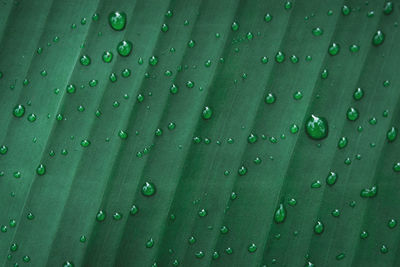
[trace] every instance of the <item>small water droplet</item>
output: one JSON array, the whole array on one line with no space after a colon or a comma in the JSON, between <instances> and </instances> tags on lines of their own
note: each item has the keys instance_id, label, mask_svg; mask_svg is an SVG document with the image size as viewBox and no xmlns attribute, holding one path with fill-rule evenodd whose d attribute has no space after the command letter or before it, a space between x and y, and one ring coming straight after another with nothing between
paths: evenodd
<instances>
[{"instance_id":1,"label":"small water droplet","mask_svg":"<svg viewBox=\"0 0 400 267\"><path fill-rule=\"evenodd\" d=\"M154 195L156 191L156 188L154 184L150 182L145 182L142 186L142 187L141 191L143 195L149 197Z\"/></svg>"}]
</instances>

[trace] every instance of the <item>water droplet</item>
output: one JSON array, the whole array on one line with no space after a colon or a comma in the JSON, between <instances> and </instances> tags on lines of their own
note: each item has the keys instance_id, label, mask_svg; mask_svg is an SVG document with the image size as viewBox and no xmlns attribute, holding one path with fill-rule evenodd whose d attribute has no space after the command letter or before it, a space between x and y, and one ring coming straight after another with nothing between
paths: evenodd
<instances>
[{"instance_id":1,"label":"water droplet","mask_svg":"<svg viewBox=\"0 0 400 267\"><path fill-rule=\"evenodd\" d=\"M366 239L368 236L369 235L367 231L362 231L360 234L360 238L362 239Z\"/></svg>"},{"instance_id":2,"label":"water droplet","mask_svg":"<svg viewBox=\"0 0 400 267\"><path fill-rule=\"evenodd\" d=\"M350 6L349 8L347 5L344 5L342 8L342 14L345 16L349 15L351 12Z\"/></svg>"},{"instance_id":3,"label":"water droplet","mask_svg":"<svg viewBox=\"0 0 400 267\"><path fill-rule=\"evenodd\" d=\"M285 59L285 54L283 52L279 51L278 51L275 56L275 59L277 63L282 63Z\"/></svg>"},{"instance_id":4,"label":"water droplet","mask_svg":"<svg viewBox=\"0 0 400 267\"><path fill-rule=\"evenodd\" d=\"M68 85L67 85L66 89L67 93L72 94L76 92L76 88L75 85L71 84L70 84Z\"/></svg>"},{"instance_id":5,"label":"water droplet","mask_svg":"<svg viewBox=\"0 0 400 267\"><path fill-rule=\"evenodd\" d=\"M376 196L378 188L376 187L378 186L373 186L370 188L365 188L361 190L360 195L361 197L366 198L371 198Z\"/></svg>"},{"instance_id":6,"label":"water droplet","mask_svg":"<svg viewBox=\"0 0 400 267\"><path fill-rule=\"evenodd\" d=\"M85 139L83 140L82 140L80 144L81 144L82 147L88 147L90 145L90 141L86 139Z\"/></svg>"},{"instance_id":7,"label":"water droplet","mask_svg":"<svg viewBox=\"0 0 400 267\"><path fill-rule=\"evenodd\" d=\"M313 29L312 30L312 34L315 36L321 36L323 34L323 30L321 28L317 27Z\"/></svg>"},{"instance_id":8,"label":"water droplet","mask_svg":"<svg viewBox=\"0 0 400 267\"><path fill-rule=\"evenodd\" d=\"M15 106L13 110L13 115L18 118L22 117L25 113L25 107L23 105L19 104Z\"/></svg>"},{"instance_id":9,"label":"water droplet","mask_svg":"<svg viewBox=\"0 0 400 267\"><path fill-rule=\"evenodd\" d=\"M193 48L195 45L196 44L194 40L189 40L187 44L189 48Z\"/></svg>"},{"instance_id":10,"label":"water droplet","mask_svg":"<svg viewBox=\"0 0 400 267\"><path fill-rule=\"evenodd\" d=\"M254 253L257 249L257 246L253 243L248 246L248 250L250 253Z\"/></svg>"},{"instance_id":11,"label":"water droplet","mask_svg":"<svg viewBox=\"0 0 400 267\"><path fill-rule=\"evenodd\" d=\"M275 103L276 99L276 98L275 94L271 93L268 93L265 98L265 103L270 104L271 104Z\"/></svg>"},{"instance_id":12,"label":"water droplet","mask_svg":"<svg viewBox=\"0 0 400 267\"><path fill-rule=\"evenodd\" d=\"M314 226L314 232L317 234L322 234L324 230L324 225L321 221L317 221Z\"/></svg>"},{"instance_id":13,"label":"water droplet","mask_svg":"<svg viewBox=\"0 0 400 267\"><path fill-rule=\"evenodd\" d=\"M151 56L149 60L149 64L153 66L157 65L158 61L158 57L154 56Z\"/></svg>"},{"instance_id":14,"label":"water droplet","mask_svg":"<svg viewBox=\"0 0 400 267\"><path fill-rule=\"evenodd\" d=\"M377 46L381 45L384 41L385 37L385 34L380 30L378 30L374 35L372 39L372 41L373 45Z\"/></svg>"},{"instance_id":15,"label":"water droplet","mask_svg":"<svg viewBox=\"0 0 400 267\"><path fill-rule=\"evenodd\" d=\"M237 31L239 29L239 25L236 21L232 23L231 28L233 31Z\"/></svg>"},{"instance_id":16,"label":"water droplet","mask_svg":"<svg viewBox=\"0 0 400 267\"><path fill-rule=\"evenodd\" d=\"M82 235L79 240L81 243L85 243L87 239L85 235Z\"/></svg>"},{"instance_id":17,"label":"water droplet","mask_svg":"<svg viewBox=\"0 0 400 267\"><path fill-rule=\"evenodd\" d=\"M120 55L124 57L129 56L132 50L132 42L124 40L120 42L119 42L117 46L117 50L119 54Z\"/></svg>"},{"instance_id":18,"label":"water droplet","mask_svg":"<svg viewBox=\"0 0 400 267\"><path fill-rule=\"evenodd\" d=\"M204 253L203 251L199 251L195 253L196 258L203 258L205 254Z\"/></svg>"},{"instance_id":19,"label":"water droplet","mask_svg":"<svg viewBox=\"0 0 400 267\"><path fill-rule=\"evenodd\" d=\"M204 217L207 216L208 213L207 210L203 208L204 209L199 210L198 214L200 217Z\"/></svg>"},{"instance_id":20,"label":"water droplet","mask_svg":"<svg viewBox=\"0 0 400 267\"><path fill-rule=\"evenodd\" d=\"M14 252L15 250L16 252L18 248L18 244L15 243L11 244L10 249L10 250Z\"/></svg>"},{"instance_id":21,"label":"water droplet","mask_svg":"<svg viewBox=\"0 0 400 267\"><path fill-rule=\"evenodd\" d=\"M271 14L267 13L266 15L265 13L264 20L266 22L270 22L272 19L273 18Z\"/></svg>"},{"instance_id":22,"label":"water droplet","mask_svg":"<svg viewBox=\"0 0 400 267\"><path fill-rule=\"evenodd\" d=\"M115 212L113 215L113 219L118 221L118 220L122 219L122 214L119 212Z\"/></svg>"},{"instance_id":23,"label":"water droplet","mask_svg":"<svg viewBox=\"0 0 400 267\"><path fill-rule=\"evenodd\" d=\"M329 185L334 185L336 182L338 177L337 173L333 172L329 172L328 176L326 178L326 183Z\"/></svg>"},{"instance_id":24,"label":"water droplet","mask_svg":"<svg viewBox=\"0 0 400 267\"><path fill-rule=\"evenodd\" d=\"M145 182L142 186L142 187L141 191L143 195L149 197L154 195L156 191L156 188L154 184L150 182Z\"/></svg>"},{"instance_id":25,"label":"water droplet","mask_svg":"<svg viewBox=\"0 0 400 267\"><path fill-rule=\"evenodd\" d=\"M343 253L341 253L336 256L336 260L341 260L345 258L345 254Z\"/></svg>"},{"instance_id":26,"label":"water droplet","mask_svg":"<svg viewBox=\"0 0 400 267\"><path fill-rule=\"evenodd\" d=\"M43 164L39 164L39 165L36 170L37 174L41 176L45 174L46 172L46 166Z\"/></svg>"},{"instance_id":27,"label":"water droplet","mask_svg":"<svg viewBox=\"0 0 400 267\"><path fill-rule=\"evenodd\" d=\"M212 109L210 107L206 106L206 108L205 106L202 112L202 115L203 119L207 120L211 118L213 113Z\"/></svg>"},{"instance_id":28,"label":"water droplet","mask_svg":"<svg viewBox=\"0 0 400 267\"><path fill-rule=\"evenodd\" d=\"M109 19L109 23L112 28L117 31L120 31L124 29L126 25L127 17L125 12L121 12L115 11L110 13L108 19Z\"/></svg>"},{"instance_id":29,"label":"water droplet","mask_svg":"<svg viewBox=\"0 0 400 267\"><path fill-rule=\"evenodd\" d=\"M238 171L238 172L240 176L244 176L247 172L247 168L245 166L241 166Z\"/></svg>"},{"instance_id":30,"label":"water droplet","mask_svg":"<svg viewBox=\"0 0 400 267\"><path fill-rule=\"evenodd\" d=\"M350 52L355 53L359 51L360 47L358 45L354 44L351 44L349 48Z\"/></svg>"},{"instance_id":31,"label":"water droplet","mask_svg":"<svg viewBox=\"0 0 400 267\"><path fill-rule=\"evenodd\" d=\"M358 88L354 91L353 96L355 100L359 100L364 96L364 92L362 88Z\"/></svg>"},{"instance_id":32,"label":"water droplet","mask_svg":"<svg viewBox=\"0 0 400 267\"><path fill-rule=\"evenodd\" d=\"M389 142L391 142L395 141L395 140L397 136L398 131L396 127L392 126L388 131L387 134L387 138Z\"/></svg>"},{"instance_id":33,"label":"water droplet","mask_svg":"<svg viewBox=\"0 0 400 267\"><path fill-rule=\"evenodd\" d=\"M393 3L392 1L389 1L385 2L383 9L383 13L386 15L388 15L392 13L393 9Z\"/></svg>"},{"instance_id":34,"label":"water droplet","mask_svg":"<svg viewBox=\"0 0 400 267\"><path fill-rule=\"evenodd\" d=\"M316 116L312 114L306 122L306 131L309 136L310 137L317 140L325 138L328 134L328 123L325 118Z\"/></svg>"},{"instance_id":35,"label":"water droplet","mask_svg":"<svg viewBox=\"0 0 400 267\"><path fill-rule=\"evenodd\" d=\"M391 229L395 228L397 224L397 221L394 219L390 219L388 222L388 227Z\"/></svg>"},{"instance_id":36,"label":"water droplet","mask_svg":"<svg viewBox=\"0 0 400 267\"><path fill-rule=\"evenodd\" d=\"M296 100L298 100L302 99L303 95L301 91L298 91L293 94L293 98Z\"/></svg>"},{"instance_id":37,"label":"water droplet","mask_svg":"<svg viewBox=\"0 0 400 267\"><path fill-rule=\"evenodd\" d=\"M321 187L322 185L322 184L319 180L315 180L317 181L312 182L311 187L312 188L316 189Z\"/></svg>"},{"instance_id":38,"label":"water droplet","mask_svg":"<svg viewBox=\"0 0 400 267\"><path fill-rule=\"evenodd\" d=\"M382 254L386 254L388 251L388 249L386 245L382 245L380 249L380 251Z\"/></svg>"},{"instance_id":39,"label":"water droplet","mask_svg":"<svg viewBox=\"0 0 400 267\"><path fill-rule=\"evenodd\" d=\"M194 82L192 81L187 81L186 83L186 87L189 88L193 88L194 86Z\"/></svg>"},{"instance_id":40,"label":"water droplet","mask_svg":"<svg viewBox=\"0 0 400 267\"><path fill-rule=\"evenodd\" d=\"M350 107L347 111L347 118L348 120L353 121L357 120L359 116L359 114L358 110L353 107Z\"/></svg>"},{"instance_id":41,"label":"water droplet","mask_svg":"<svg viewBox=\"0 0 400 267\"><path fill-rule=\"evenodd\" d=\"M289 205L293 207L294 206L297 204L297 200L293 198L289 200L288 203Z\"/></svg>"},{"instance_id":42,"label":"water droplet","mask_svg":"<svg viewBox=\"0 0 400 267\"><path fill-rule=\"evenodd\" d=\"M122 139L127 139L128 135L128 133L122 130L121 129L118 133L118 136Z\"/></svg>"},{"instance_id":43,"label":"water droplet","mask_svg":"<svg viewBox=\"0 0 400 267\"><path fill-rule=\"evenodd\" d=\"M163 25L162 23L161 30L163 32L167 32L169 29L168 25L164 23Z\"/></svg>"},{"instance_id":44,"label":"water droplet","mask_svg":"<svg viewBox=\"0 0 400 267\"><path fill-rule=\"evenodd\" d=\"M340 210L338 209L334 209L331 214L332 214L333 217L339 217L340 215Z\"/></svg>"},{"instance_id":45,"label":"water droplet","mask_svg":"<svg viewBox=\"0 0 400 267\"><path fill-rule=\"evenodd\" d=\"M278 208L276 210L274 216L274 221L277 223L281 223L285 220L286 216L286 210L283 205L283 203L280 203Z\"/></svg>"},{"instance_id":46,"label":"water droplet","mask_svg":"<svg viewBox=\"0 0 400 267\"><path fill-rule=\"evenodd\" d=\"M106 213L102 210L98 211L98 212L96 216L96 220L100 222L105 220L106 216Z\"/></svg>"},{"instance_id":47,"label":"water droplet","mask_svg":"<svg viewBox=\"0 0 400 267\"><path fill-rule=\"evenodd\" d=\"M86 66L90 65L91 61L90 57L87 55L82 55L80 59L80 63L84 66Z\"/></svg>"},{"instance_id":48,"label":"water droplet","mask_svg":"<svg viewBox=\"0 0 400 267\"><path fill-rule=\"evenodd\" d=\"M328 52L331 56L334 56L338 54L340 50L340 45L336 43L332 43L329 47Z\"/></svg>"},{"instance_id":49,"label":"water droplet","mask_svg":"<svg viewBox=\"0 0 400 267\"><path fill-rule=\"evenodd\" d=\"M221 234L225 234L229 232L229 228L228 227L224 225L225 226L221 226L220 231Z\"/></svg>"},{"instance_id":50,"label":"water droplet","mask_svg":"<svg viewBox=\"0 0 400 267\"><path fill-rule=\"evenodd\" d=\"M130 76L131 74L131 70L127 68L126 67L123 71L122 69L121 76L125 78L126 78Z\"/></svg>"},{"instance_id":51,"label":"water droplet","mask_svg":"<svg viewBox=\"0 0 400 267\"><path fill-rule=\"evenodd\" d=\"M110 63L112 61L113 57L113 53L110 51L105 51L102 56L102 60L106 63Z\"/></svg>"},{"instance_id":52,"label":"water droplet","mask_svg":"<svg viewBox=\"0 0 400 267\"><path fill-rule=\"evenodd\" d=\"M0 145L0 154L4 155L5 154L8 152L8 147L6 145L2 145L1 147Z\"/></svg>"},{"instance_id":53,"label":"water droplet","mask_svg":"<svg viewBox=\"0 0 400 267\"><path fill-rule=\"evenodd\" d=\"M341 149L347 146L348 141L347 137L341 137L338 142L338 148Z\"/></svg>"},{"instance_id":54,"label":"water droplet","mask_svg":"<svg viewBox=\"0 0 400 267\"><path fill-rule=\"evenodd\" d=\"M284 4L284 8L287 10L291 9L292 7L292 3L289 1L288 1Z\"/></svg>"},{"instance_id":55,"label":"water droplet","mask_svg":"<svg viewBox=\"0 0 400 267\"><path fill-rule=\"evenodd\" d=\"M248 137L248 143L252 144L256 142L258 138L256 134L251 133Z\"/></svg>"}]
</instances>

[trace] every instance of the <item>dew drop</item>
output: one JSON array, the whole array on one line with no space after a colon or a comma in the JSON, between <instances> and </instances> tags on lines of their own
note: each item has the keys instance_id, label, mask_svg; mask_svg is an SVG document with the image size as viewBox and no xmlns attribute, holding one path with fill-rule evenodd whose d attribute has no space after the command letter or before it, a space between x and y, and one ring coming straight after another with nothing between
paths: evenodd
<instances>
[{"instance_id":1,"label":"dew drop","mask_svg":"<svg viewBox=\"0 0 400 267\"><path fill-rule=\"evenodd\" d=\"M84 66L86 66L90 65L91 61L90 57L87 55L82 55L80 59L80 63Z\"/></svg>"},{"instance_id":2,"label":"dew drop","mask_svg":"<svg viewBox=\"0 0 400 267\"><path fill-rule=\"evenodd\" d=\"M361 197L366 198L371 198L376 196L378 188L376 187L378 186L373 186L370 188L365 188L361 190L360 195Z\"/></svg>"},{"instance_id":3,"label":"dew drop","mask_svg":"<svg viewBox=\"0 0 400 267\"><path fill-rule=\"evenodd\" d=\"M374 46L378 46L382 44L383 43L385 38L385 34L380 30L379 30L373 35L372 42Z\"/></svg>"},{"instance_id":4,"label":"dew drop","mask_svg":"<svg viewBox=\"0 0 400 267\"><path fill-rule=\"evenodd\" d=\"M391 229L395 228L397 224L397 221L394 219L390 219L388 222L388 227Z\"/></svg>"},{"instance_id":5,"label":"dew drop","mask_svg":"<svg viewBox=\"0 0 400 267\"><path fill-rule=\"evenodd\" d=\"M113 53L110 51L105 51L102 56L102 60L106 63L110 63L112 61L113 57Z\"/></svg>"},{"instance_id":6,"label":"dew drop","mask_svg":"<svg viewBox=\"0 0 400 267\"><path fill-rule=\"evenodd\" d=\"M338 142L338 148L341 149L347 146L348 141L347 137L341 137Z\"/></svg>"},{"instance_id":7,"label":"dew drop","mask_svg":"<svg viewBox=\"0 0 400 267\"><path fill-rule=\"evenodd\" d=\"M110 13L108 17L109 23L112 28L117 31L120 31L124 29L126 25L127 17L125 12L122 12L114 11Z\"/></svg>"},{"instance_id":8,"label":"dew drop","mask_svg":"<svg viewBox=\"0 0 400 267\"><path fill-rule=\"evenodd\" d=\"M328 49L328 53L332 56L334 56L338 54L340 50L340 45L336 43L332 43L329 47Z\"/></svg>"},{"instance_id":9,"label":"dew drop","mask_svg":"<svg viewBox=\"0 0 400 267\"><path fill-rule=\"evenodd\" d=\"M347 119L351 121L354 121L358 119L359 115L359 114L358 110L353 107L350 107L347 111L346 116L347 114Z\"/></svg>"},{"instance_id":10,"label":"dew drop","mask_svg":"<svg viewBox=\"0 0 400 267\"><path fill-rule=\"evenodd\" d=\"M206 108L205 106L202 112L202 115L203 119L207 120L211 118L213 113L212 109L210 107L206 106Z\"/></svg>"},{"instance_id":11,"label":"dew drop","mask_svg":"<svg viewBox=\"0 0 400 267\"><path fill-rule=\"evenodd\" d=\"M328 134L328 123L325 118L316 116L312 114L306 122L306 131L309 137L310 137L317 140L325 138Z\"/></svg>"},{"instance_id":12,"label":"dew drop","mask_svg":"<svg viewBox=\"0 0 400 267\"><path fill-rule=\"evenodd\" d=\"M353 96L353 98L356 100L358 100L362 99L363 95L364 97L364 92L362 88L358 88L354 91Z\"/></svg>"},{"instance_id":13,"label":"dew drop","mask_svg":"<svg viewBox=\"0 0 400 267\"><path fill-rule=\"evenodd\" d=\"M275 94L271 93L268 93L265 97L265 103L270 104L271 104L275 103L276 99L276 98Z\"/></svg>"},{"instance_id":14,"label":"dew drop","mask_svg":"<svg viewBox=\"0 0 400 267\"><path fill-rule=\"evenodd\" d=\"M329 185L334 185L336 182L338 177L337 173L333 172L329 172L328 176L326 178L326 183Z\"/></svg>"},{"instance_id":15,"label":"dew drop","mask_svg":"<svg viewBox=\"0 0 400 267\"><path fill-rule=\"evenodd\" d=\"M233 31L237 31L239 29L239 25L236 21L232 23L231 28Z\"/></svg>"},{"instance_id":16,"label":"dew drop","mask_svg":"<svg viewBox=\"0 0 400 267\"><path fill-rule=\"evenodd\" d=\"M248 250L250 253L254 253L257 249L257 246L253 243L248 246Z\"/></svg>"},{"instance_id":17,"label":"dew drop","mask_svg":"<svg viewBox=\"0 0 400 267\"><path fill-rule=\"evenodd\" d=\"M280 203L278 208L276 210L274 216L274 220L276 223L280 223L284 222L284 221L286 217L286 209L284 207L283 203Z\"/></svg>"},{"instance_id":18,"label":"dew drop","mask_svg":"<svg viewBox=\"0 0 400 267\"><path fill-rule=\"evenodd\" d=\"M387 138L388 142L392 142L396 140L397 136L398 130L396 127L392 126L387 132Z\"/></svg>"},{"instance_id":19,"label":"dew drop","mask_svg":"<svg viewBox=\"0 0 400 267\"><path fill-rule=\"evenodd\" d=\"M15 106L13 110L13 115L18 118L22 117L25 113L25 107L23 105L19 104Z\"/></svg>"},{"instance_id":20,"label":"dew drop","mask_svg":"<svg viewBox=\"0 0 400 267\"><path fill-rule=\"evenodd\" d=\"M119 42L117 46L117 50L119 54L120 55L124 57L125 57L129 56L132 50L132 42L124 40L120 42Z\"/></svg>"},{"instance_id":21,"label":"dew drop","mask_svg":"<svg viewBox=\"0 0 400 267\"><path fill-rule=\"evenodd\" d=\"M154 195L156 191L156 188L154 184L150 182L145 182L142 186L142 187L141 191L143 195L149 197Z\"/></svg>"},{"instance_id":22,"label":"dew drop","mask_svg":"<svg viewBox=\"0 0 400 267\"><path fill-rule=\"evenodd\" d=\"M105 220L106 216L106 213L102 210L98 211L98 212L96 216L96 220L100 222Z\"/></svg>"},{"instance_id":23,"label":"dew drop","mask_svg":"<svg viewBox=\"0 0 400 267\"><path fill-rule=\"evenodd\" d=\"M324 230L324 225L321 221L317 221L314 226L314 232L317 234L322 234Z\"/></svg>"},{"instance_id":24,"label":"dew drop","mask_svg":"<svg viewBox=\"0 0 400 267\"><path fill-rule=\"evenodd\" d=\"M277 63L282 63L285 59L285 54L283 52L279 51L278 51L275 56L275 59Z\"/></svg>"},{"instance_id":25,"label":"dew drop","mask_svg":"<svg viewBox=\"0 0 400 267\"><path fill-rule=\"evenodd\" d=\"M247 168L245 166L241 166L238 171L239 175L242 176L246 175L247 172Z\"/></svg>"},{"instance_id":26,"label":"dew drop","mask_svg":"<svg viewBox=\"0 0 400 267\"><path fill-rule=\"evenodd\" d=\"M389 1L385 2L383 9L383 13L386 15L388 15L392 13L393 9L393 3L392 1Z\"/></svg>"},{"instance_id":27,"label":"dew drop","mask_svg":"<svg viewBox=\"0 0 400 267\"><path fill-rule=\"evenodd\" d=\"M36 170L36 173L41 176L45 174L46 172L46 166L43 164L39 164L39 165Z\"/></svg>"},{"instance_id":28,"label":"dew drop","mask_svg":"<svg viewBox=\"0 0 400 267\"><path fill-rule=\"evenodd\" d=\"M323 30L321 28L317 27L313 29L312 30L312 34L315 36L321 36L323 34Z\"/></svg>"}]
</instances>

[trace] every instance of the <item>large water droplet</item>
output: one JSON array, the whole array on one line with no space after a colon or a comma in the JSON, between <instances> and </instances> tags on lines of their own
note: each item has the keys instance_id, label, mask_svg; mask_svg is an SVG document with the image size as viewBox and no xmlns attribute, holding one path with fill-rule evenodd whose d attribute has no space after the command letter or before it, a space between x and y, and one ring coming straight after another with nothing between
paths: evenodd
<instances>
[{"instance_id":1,"label":"large water droplet","mask_svg":"<svg viewBox=\"0 0 400 267\"><path fill-rule=\"evenodd\" d=\"M125 12L121 12L115 11L109 14L109 23L112 28L117 31L120 31L124 29L126 25L126 23L127 17Z\"/></svg>"},{"instance_id":2,"label":"large water droplet","mask_svg":"<svg viewBox=\"0 0 400 267\"><path fill-rule=\"evenodd\" d=\"M317 140L325 138L328 134L328 123L325 118L316 116L312 114L306 122L306 131L309 136L310 137Z\"/></svg>"}]
</instances>

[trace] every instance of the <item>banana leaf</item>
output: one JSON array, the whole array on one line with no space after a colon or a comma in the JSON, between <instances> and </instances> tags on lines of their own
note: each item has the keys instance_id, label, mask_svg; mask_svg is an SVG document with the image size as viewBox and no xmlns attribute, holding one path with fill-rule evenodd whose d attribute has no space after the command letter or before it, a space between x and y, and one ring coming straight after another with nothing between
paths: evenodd
<instances>
[{"instance_id":1,"label":"banana leaf","mask_svg":"<svg viewBox=\"0 0 400 267\"><path fill-rule=\"evenodd\" d=\"M0 120L1 124L0 139L0 254L3 266L286 266L400 266L400 234L397 224L400 212L400 144L396 137L400 121L400 77L398 73L400 59L399 6L398 1L324 0L292 1L262 0L115 0L42 0L4 0L0 12Z\"/></svg>"}]
</instances>

